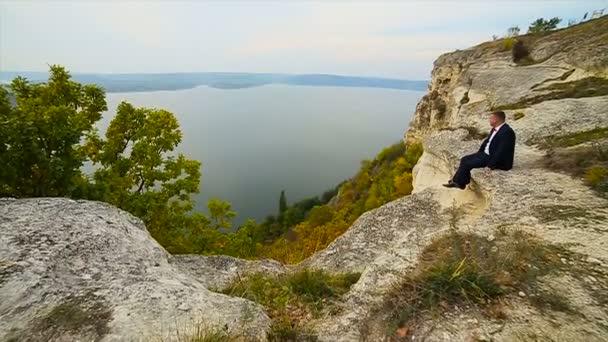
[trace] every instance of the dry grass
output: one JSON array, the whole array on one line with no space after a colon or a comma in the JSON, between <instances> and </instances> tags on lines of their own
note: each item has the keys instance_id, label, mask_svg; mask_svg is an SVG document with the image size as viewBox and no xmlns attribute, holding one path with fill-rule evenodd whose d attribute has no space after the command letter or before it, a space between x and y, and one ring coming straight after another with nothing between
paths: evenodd
<instances>
[{"instance_id":1,"label":"dry grass","mask_svg":"<svg viewBox=\"0 0 608 342\"><path fill-rule=\"evenodd\" d=\"M264 306L269 316L274 322L268 337L269 341L316 341L315 335L305 327L305 322L313 318L318 317L322 310L331 308L333 304L357 282L360 277L360 273L349 273L333 275L322 271L303 270L298 272L272 277L260 273L251 275L245 278L237 280L221 292L230 295L246 298Z\"/></svg>"},{"instance_id":2,"label":"dry grass","mask_svg":"<svg viewBox=\"0 0 608 342\"><path fill-rule=\"evenodd\" d=\"M509 110L525 108L538 103L551 100L570 98L580 98L602 96L608 95L608 79L599 77L590 77L574 81L561 83L555 83L543 88L538 88L534 91L545 91L545 93L538 95L526 98L516 103L509 104L498 106L495 110Z\"/></svg>"},{"instance_id":3,"label":"dry grass","mask_svg":"<svg viewBox=\"0 0 608 342\"><path fill-rule=\"evenodd\" d=\"M540 277L559 270L563 267L559 255L563 248L545 244L535 237L525 232L503 230L490 240L482 236L470 233L463 233L453 230L449 233L438 237L424 249L414 272L407 275L393 287L383 303L373 314L382 316L389 336L400 329L411 328L421 318L447 311L456 306L468 305L478 307L483 312L494 318L506 318L501 298L520 291L533 295L536 300L529 302L543 309L566 311L570 309L567 300L562 297L553 299L544 296L538 284Z\"/></svg>"}]
</instances>

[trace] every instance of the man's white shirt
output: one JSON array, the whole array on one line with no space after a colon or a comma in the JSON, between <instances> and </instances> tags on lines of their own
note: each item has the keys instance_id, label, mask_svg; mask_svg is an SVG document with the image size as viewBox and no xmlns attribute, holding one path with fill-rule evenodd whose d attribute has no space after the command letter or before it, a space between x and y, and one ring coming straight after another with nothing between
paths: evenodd
<instances>
[{"instance_id":1,"label":"man's white shirt","mask_svg":"<svg viewBox=\"0 0 608 342\"><path fill-rule=\"evenodd\" d=\"M494 130L489 139L488 142L485 147L484 152L485 154L490 155L490 150L489 152L490 145L494 137L500 129L505 123L503 122L502 124L494 128Z\"/></svg>"}]
</instances>

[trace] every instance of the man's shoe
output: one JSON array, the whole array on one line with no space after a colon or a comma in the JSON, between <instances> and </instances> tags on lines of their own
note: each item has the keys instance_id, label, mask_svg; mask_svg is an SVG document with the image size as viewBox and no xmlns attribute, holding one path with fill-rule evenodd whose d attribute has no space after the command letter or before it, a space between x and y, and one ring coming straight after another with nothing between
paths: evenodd
<instances>
[{"instance_id":1,"label":"man's shoe","mask_svg":"<svg viewBox=\"0 0 608 342\"><path fill-rule=\"evenodd\" d=\"M466 188L466 184L465 186L458 185L460 184L453 182L451 179L447 184L443 184L444 187L449 188L455 188L464 189Z\"/></svg>"}]
</instances>

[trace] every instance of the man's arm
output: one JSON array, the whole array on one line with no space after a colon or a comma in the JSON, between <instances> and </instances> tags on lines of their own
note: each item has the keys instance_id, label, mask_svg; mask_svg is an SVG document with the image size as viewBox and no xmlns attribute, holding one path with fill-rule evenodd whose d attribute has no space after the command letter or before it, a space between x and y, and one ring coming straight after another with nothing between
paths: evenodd
<instances>
[{"instance_id":1,"label":"man's arm","mask_svg":"<svg viewBox=\"0 0 608 342\"><path fill-rule=\"evenodd\" d=\"M505 132L503 137L497 142L498 146L495 152L491 154L490 159L487 166L491 169L497 168L496 167L499 159L502 158L507 149L510 145L514 144L515 136L513 131L510 129ZM493 143L495 139L494 138Z\"/></svg>"},{"instance_id":2,"label":"man's arm","mask_svg":"<svg viewBox=\"0 0 608 342\"><path fill-rule=\"evenodd\" d=\"M486 138L485 138L480 147L478 151L478 153L484 152L485 147L489 139L489 137L488 137Z\"/></svg>"}]
</instances>

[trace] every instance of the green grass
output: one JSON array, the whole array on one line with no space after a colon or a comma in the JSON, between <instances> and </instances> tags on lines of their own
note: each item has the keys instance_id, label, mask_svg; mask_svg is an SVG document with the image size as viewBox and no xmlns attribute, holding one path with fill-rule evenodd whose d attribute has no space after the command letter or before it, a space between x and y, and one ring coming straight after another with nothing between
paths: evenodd
<instances>
[{"instance_id":1,"label":"green grass","mask_svg":"<svg viewBox=\"0 0 608 342\"><path fill-rule=\"evenodd\" d=\"M190 334L186 336L180 336L179 333L176 337L178 342L232 342L239 339L238 337L232 336L227 332L220 329L209 328L201 325L196 327L194 331Z\"/></svg>"},{"instance_id":2,"label":"green grass","mask_svg":"<svg viewBox=\"0 0 608 342\"><path fill-rule=\"evenodd\" d=\"M306 328L304 323L311 318L318 317L322 310L329 308L358 281L360 273L331 274L321 271L306 269L298 272L275 276L269 276L259 273L250 275L243 279L239 279L220 292L228 295L242 297L258 303L264 306L269 316L273 321L273 325L268 337L272 341L287 341L296 340L313 341L317 338Z\"/></svg>"},{"instance_id":3,"label":"green grass","mask_svg":"<svg viewBox=\"0 0 608 342\"><path fill-rule=\"evenodd\" d=\"M608 79L600 77L589 77L582 79L569 82L552 84L542 88L535 89L535 91L547 91L547 93L529 97L515 103L498 106L495 110L510 110L524 108L528 107L532 105L546 101L567 98L580 98L602 96L608 95Z\"/></svg>"},{"instance_id":4,"label":"green grass","mask_svg":"<svg viewBox=\"0 0 608 342\"><path fill-rule=\"evenodd\" d=\"M496 317L503 317L504 313L498 304L501 297L522 291L537 298L531 304L547 309L562 311L571 309L564 298L549 299L544 295L537 282L540 277L562 269L559 254L563 249L557 246L547 245L531 235L518 230L512 231L503 230L491 241L479 235L453 231L438 237L424 249L415 270L396 283L380 307L373 314L380 317L389 335L402 328L411 328L417 321L429 314L433 315L457 306L477 306Z\"/></svg>"},{"instance_id":5,"label":"green grass","mask_svg":"<svg viewBox=\"0 0 608 342\"><path fill-rule=\"evenodd\" d=\"M597 141L603 139L608 139L608 127L600 127L589 130L563 135L554 136L549 138L545 138L544 141L539 143L539 147L543 148L558 147L570 147L578 145L589 142Z\"/></svg>"},{"instance_id":6,"label":"green grass","mask_svg":"<svg viewBox=\"0 0 608 342\"><path fill-rule=\"evenodd\" d=\"M581 179L601 196L608 196L608 148L603 141L608 139L608 126L587 131L547 138L537 143L540 148L548 149L541 162L542 167L555 171L566 173ZM537 142L532 140L527 142L533 144Z\"/></svg>"}]
</instances>

